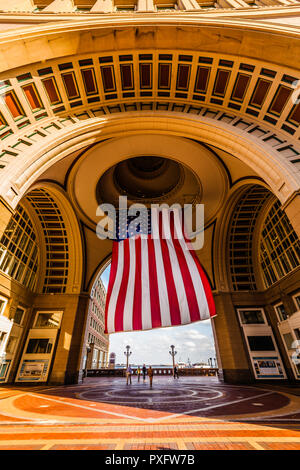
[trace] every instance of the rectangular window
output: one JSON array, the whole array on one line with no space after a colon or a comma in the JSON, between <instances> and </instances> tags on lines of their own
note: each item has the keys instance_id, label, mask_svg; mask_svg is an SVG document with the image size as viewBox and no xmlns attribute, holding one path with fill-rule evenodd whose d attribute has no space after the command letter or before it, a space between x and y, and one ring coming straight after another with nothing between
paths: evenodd
<instances>
[{"instance_id":1,"label":"rectangular window","mask_svg":"<svg viewBox=\"0 0 300 470\"><path fill-rule=\"evenodd\" d=\"M300 340L300 328L295 328L297 329L294 329L295 337L296 335L297 340Z\"/></svg>"},{"instance_id":2,"label":"rectangular window","mask_svg":"<svg viewBox=\"0 0 300 470\"><path fill-rule=\"evenodd\" d=\"M280 85L277 90L274 98L273 98L272 102L268 111L278 116L281 114L284 108L292 93L292 89L282 85Z\"/></svg>"},{"instance_id":3,"label":"rectangular window","mask_svg":"<svg viewBox=\"0 0 300 470\"><path fill-rule=\"evenodd\" d=\"M292 345L294 341L293 337L291 333L285 333L287 334L283 334L283 337L288 350L292 349Z\"/></svg>"},{"instance_id":4,"label":"rectangular window","mask_svg":"<svg viewBox=\"0 0 300 470\"><path fill-rule=\"evenodd\" d=\"M18 307L16 310L13 320L14 320L14 323L21 325L22 323L25 311L25 309Z\"/></svg>"},{"instance_id":5,"label":"rectangular window","mask_svg":"<svg viewBox=\"0 0 300 470\"><path fill-rule=\"evenodd\" d=\"M79 97L80 96L75 77L74 72L69 72L61 75L64 83L67 94L69 99L74 99Z\"/></svg>"},{"instance_id":6,"label":"rectangular window","mask_svg":"<svg viewBox=\"0 0 300 470\"><path fill-rule=\"evenodd\" d=\"M140 77L140 88L143 89L150 89L152 86L152 64L150 63L142 63L139 65Z\"/></svg>"},{"instance_id":7,"label":"rectangular window","mask_svg":"<svg viewBox=\"0 0 300 470\"><path fill-rule=\"evenodd\" d=\"M210 72L211 68L207 67L198 66L196 78L194 91L200 93L204 93L206 92L209 79Z\"/></svg>"},{"instance_id":8,"label":"rectangular window","mask_svg":"<svg viewBox=\"0 0 300 470\"><path fill-rule=\"evenodd\" d=\"M28 345L26 350L26 354L50 354L52 349L52 343L51 343L49 338L33 338L29 340Z\"/></svg>"},{"instance_id":9,"label":"rectangular window","mask_svg":"<svg viewBox=\"0 0 300 470\"><path fill-rule=\"evenodd\" d=\"M283 304L279 304L275 306L275 309L278 317L280 321L283 321L287 319L288 317L287 312L286 314L285 308Z\"/></svg>"},{"instance_id":10,"label":"rectangular window","mask_svg":"<svg viewBox=\"0 0 300 470\"><path fill-rule=\"evenodd\" d=\"M0 112L0 129L1 129L7 126L7 122L6 121Z\"/></svg>"},{"instance_id":11,"label":"rectangular window","mask_svg":"<svg viewBox=\"0 0 300 470\"><path fill-rule=\"evenodd\" d=\"M121 78L122 84L122 89L125 90L132 90L133 88L133 65L131 64L121 64L120 67Z\"/></svg>"},{"instance_id":12,"label":"rectangular window","mask_svg":"<svg viewBox=\"0 0 300 470\"><path fill-rule=\"evenodd\" d=\"M297 294L294 298L295 303L298 311L299 309L300 311L300 294Z\"/></svg>"},{"instance_id":13,"label":"rectangular window","mask_svg":"<svg viewBox=\"0 0 300 470\"><path fill-rule=\"evenodd\" d=\"M243 324L264 324L265 322L263 314L264 313L260 310L239 310L242 325Z\"/></svg>"},{"instance_id":14,"label":"rectangular window","mask_svg":"<svg viewBox=\"0 0 300 470\"><path fill-rule=\"evenodd\" d=\"M163 89L168 89L170 88L171 80L171 64L165 63L159 63L159 71L158 88Z\"/></svg>"},{"instance_id":15,"label":"rectangular window","mask_svg":"<svg viewBox=\"0 0 300 470\"><path fill-rule=\"evenodd\" d=\"M240 73L238 73L234 87L232 92L231 99L237 101L242 102L246 93L249 84L251 79L251 76L246 74Z\"/></svg>"},{"instance_id":16,"label":"rectangular window","mask_svg":"<svg viewBox=\"0 0 300 470\"><path fill-rule=\"evenodd\" d=\"M27 85L22 87L22 88L31 108L34 111L43 108L43 106L35 86L33 83Z\"/></svg>"},{"instance_id":17,"label":"rectangular window","mask_svg":"<svg viewBox=\"0 0 300 470\"><path fill-rule=\"evenodd\" d=\"M248 336L249 347L251 351L275 351L275 347L271 336Z\"/></svg>"},{"instance_id":18,"label":"rectangular window","mask_svg":"<svg viewBox=\"0 0 300 470\"><path fill-rule=\"evenodd\" d=\"M61 313L59 312L46 312L44 313L39 313L37 316L36 321L34 326L37 328L58 328L60 324L61 317Z\"/></svg>"},{"instance_id":19,"label":"rectangular window","mask_svg":"<svg viewBox=\"0 0 300 470\"><path fill-rule=\"evenodd\" d=\"M53 105L57 104L61 102L61 98L58 90L56 82L54 77L52 77L42 80L42 82L46 92L51 105Z\"/></svg>"},{"instance_id":20,"label":"rectangular window","mask_svg":"<svg viewBox=\"0 0 300 470\"><path fill-rule=\"evenodd\" d=\"M101 66L101 74L103 83L104 91L105 93L110 92L112 92L116 90L115 79L114 74L114 70L112 65L108 65L106 66Z\"/></svg>"},{"instance_id":21,"label":"rectangular window","mask_svg":"<svg viewBox=\"0 0 300 470\"><path fill-rule=\"evenodd\" d=\"M7 333L5 332L0 331L0 350L1 352L1 348L5 341Z\"/></svg>"},{"instance_id":22,"label":"rectangular window","mask_svg":"<svg viewBox=\"0 0 300 470\"><path fill-rule=\"evenodd\" d=\"M90 68L91 69L85 69L81 70L82 75L86 93L88 95L94 94L98 92L97 86L96 82L94 69Z\"/></svg>"},{"instance_id":23,"label":"rectangular window","mask_svg":"<svg viewBox=\"0 0 300 470\"><path fill-rule=\"evenodd\" d=\"M4 298L0 298L0 315L3 315L6 305L8 300Z\"/></svg>"},{"instance_id":24,"label":"rectangular window","mask_svg":"<svg viewBox=\"0 0 300 470\"><path fill-rule=\"evenodd\" d=\"M7 343L6 350L7 353L12 354L14 353L17 343L18 337L10 335L10 336Z\"/></svg>"},{"instance_id":25,"label":"rectangular window","mask_svg":"<svg viewBox=\"0 0 300 470\"><path fill-rule=\"evenodd\" d=\"M260 78L257 82L249 104L255 107L261 108L263 104L271 85L271 82L267 80Z\"/></svg>"},{"instance_id":26,"label":"rectangular window","mask_svg":"<svg viewBox=\"0 0 300 470\"><path fill-rule=\"evenodd\" d=\"M218 69L213 91L213 94L216 96L224 97L225 95L228 82L230 75L231 72L227 70L219 69Z\"/></svg>"},{"instance_id":27,"label":"rectangular window","mask_svg":"<svg viewBox=\"0 0 300 470\"><path fill-rule=\"evenodd\" d=\"M300 105L299 103L295 105L294 105L287 119L287 121L295 125L299 125L300 121Z\"/></svg>"},{"instance_id":28,"label":"rectangular window","mask_svg":"<svg viewBox=\"0 0 300 470\"><path fill-rule=\"evenodd\" d=\"M14 119L16 119L20 117L25 115L24 111L21 105L14 92L12 91L11 91L1 96L4 98L4 101Z\"/></svg>"},{"instance_id":29,"label":"rectangular window","mask_svg":"<svg viewBox=\"0 0 300 470\"><path fill-rule=\"evenodd\" d=\"M177 78L176 89L178 90L182 90L186 91L188 90L189 82L190 77L191 65L185 64L180 64L178 65Z\"/></svg>"}]
</instances>

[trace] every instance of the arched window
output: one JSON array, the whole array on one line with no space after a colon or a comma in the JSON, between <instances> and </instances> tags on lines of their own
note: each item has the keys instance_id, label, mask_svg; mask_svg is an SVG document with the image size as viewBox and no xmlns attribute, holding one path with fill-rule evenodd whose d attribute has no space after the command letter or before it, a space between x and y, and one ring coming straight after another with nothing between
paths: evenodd
<instances>
[{"instance_id":1,"label":"arched window","mask_svg":"<svg viewBox=\"0 0 300 470\"><path fill-rule=\"evenodd\" d=\"M300 265L300 242L287 217L281 208L280 202L276 201L272 206L265 219L260 238L260 265L262 269L263 277L266 287L270 286L296 268Z\"/></svg>"},{"instance_id":2,"label":"arched window","mask_svg":"<svg viewBox=\"0 0 300 470\"><path fill-rule=\"evenodd\" d=\"M11 218L1 239L0 244L0 270L22 284L29 289L33 290L35 286L38 263L38 249L35 231L27 213L22 206L18 206L17 210Z\"/></svg>"},{"instance_id":3,"label":"arched window","mask_svg":"<svg viewBox=\"0 0 300 470\"><path fill-rule=\"evenodd\" d=\"M234 210L229 229L229 260L232 285L234 291L256 290L257 289L254 271L253 260L253 234L257 219L261 209L271 193L265 188L259 185L253 185L245 191L239 200Z\"/></svg>"}]
</instances>

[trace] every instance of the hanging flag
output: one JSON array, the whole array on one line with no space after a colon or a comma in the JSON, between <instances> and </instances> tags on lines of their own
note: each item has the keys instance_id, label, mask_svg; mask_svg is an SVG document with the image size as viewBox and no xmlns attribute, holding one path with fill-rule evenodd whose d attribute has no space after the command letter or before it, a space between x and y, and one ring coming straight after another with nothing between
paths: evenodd
<instances>
[{"instance_id":1,"label":"hanging flag","mask_svg":"<svg viewBox=\"0 0 300 470\"><path fill-rule=\"evenodd\" d=\"M133 217L119 215L117 222L117 238L113 242L112 260L106 301L105 318L105 333L145 330L162 327L181 325L207 319L216 315L215 307L210 285L197 256L195 251L191 250L183 234L183 226L179 211L152 209L144 212L143 221L136 231L136 226L132 226Z\"/></svg>"}]
</instances>

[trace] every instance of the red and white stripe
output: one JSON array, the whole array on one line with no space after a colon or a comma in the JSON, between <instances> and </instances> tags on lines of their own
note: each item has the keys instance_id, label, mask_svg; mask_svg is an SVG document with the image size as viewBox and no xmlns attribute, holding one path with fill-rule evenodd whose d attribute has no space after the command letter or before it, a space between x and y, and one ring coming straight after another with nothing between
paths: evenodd
<instances>
[{"instance_id":1,"label":"red and white stripe","mask_svg":"<svg viewBox=\"0 0 300 470\"><path fill-rule=\"evenodd\" d=\"M207 319L216 314L211 288L195 252L187 248L187 244L183 235L181 219L179 212L170 212L163 209L160 213L152 208L152 227L156 225L159 229L159 238L152 238L151 234L147 235L140 235L118 242L114 241L111 268L107 294L105 318L105 333L111 333L125 331L146 330L162 327L181 325Z\"/></svg>"}]
</instances>

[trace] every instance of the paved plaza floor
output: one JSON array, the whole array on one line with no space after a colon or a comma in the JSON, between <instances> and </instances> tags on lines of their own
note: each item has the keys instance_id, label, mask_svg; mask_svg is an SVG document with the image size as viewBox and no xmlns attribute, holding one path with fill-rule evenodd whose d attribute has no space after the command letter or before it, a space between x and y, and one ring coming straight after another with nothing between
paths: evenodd
<instances>
[{"instance_id":1,"label":"paved plaza floor","mask_svg":"<svg viewBox=\"0 0 300 470\"><path fill-rule=\"evenodd\" d=\"M133 376L131 385L126 385L125 378L111 377L86 378L83 384L66 386L0 386L0 450L8 449L49 450L80 450L84 449L105 450L164 450L168 449L191 450L300 450L300 398L299 389L295 389L261 384L257 386L239 386L223 384L214 377L181 377L177 380L170 377L154 377L153 388L149 387L148 379L144 382Z\"/></svg>"}]
</instances>

